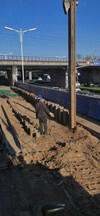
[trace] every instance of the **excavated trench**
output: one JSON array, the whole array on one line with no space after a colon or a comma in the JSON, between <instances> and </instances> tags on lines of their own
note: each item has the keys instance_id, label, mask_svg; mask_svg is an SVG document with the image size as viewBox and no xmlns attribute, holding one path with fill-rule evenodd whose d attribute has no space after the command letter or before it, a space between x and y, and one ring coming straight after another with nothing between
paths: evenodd
<instances>
[{"instance_id":1,"label":"excavated trench","mask_svg":"<svg viewBox=\"0 0 100 216\"><path fill-rule=\"evenodd\" d=\"M39 129L38 119L36 119L35 110L34 106L36 102L35 95L16 88L15 91L20 95L15 97L7 96L1 96L0 99L0 143L1 143L0 148L0 216L12 216L42 216L41 210L42 206L47 203L65 203L66 205L64 211L56 213L58 216L63 215L73 215L100 216L100 140L95 137L80 125L77 126L77 130L73 134L66 125L68 121L68 112L54 103L51 107L51 102L46 102L51 111L55 113L55 119L48 119L48 136L40 136Z\"/></svg>"}]
</instances>

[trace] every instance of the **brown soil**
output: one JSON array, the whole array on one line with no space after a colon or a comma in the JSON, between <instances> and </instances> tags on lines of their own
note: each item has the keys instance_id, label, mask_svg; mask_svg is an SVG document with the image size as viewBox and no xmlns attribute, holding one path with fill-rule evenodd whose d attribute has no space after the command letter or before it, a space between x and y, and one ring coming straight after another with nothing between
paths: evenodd
<instances>
[{"instance_id":1,"label":"brown soil","mask_svg":"<svg viewBox=\"0 0 100 216\"><path fill-rule=\"evenodd\" d=\"M1 97L0 100L1 107L0 108L0 116L2 123L13 137L15 141L16 145L20 144L20 148L22 152L22 157L17 157L16 154L12 155L13 149L15 152L15 146L12 145L8 155L6 148L4 149L10 160L10 164L9 168L4 170L0 169L0 216L42 216L41 208L44 204L52 202L62 203L66 204L65 210L58 215L73 215L100 216L100 140L92 135L81 126L77 126L77 130L74 134L65 126L59 124L53 120L48 119L48 135L46 136L33 137L26 133L20 122L13 113L10 104L20 113L29 118L36 128L39 128L38 120L35 116L35 109L31 104L25 101L22 97L18 96L19 97ZM0 155L2 155L1 160L6 160L4 155L0 150Z\"/></svg>"}]
</instances>

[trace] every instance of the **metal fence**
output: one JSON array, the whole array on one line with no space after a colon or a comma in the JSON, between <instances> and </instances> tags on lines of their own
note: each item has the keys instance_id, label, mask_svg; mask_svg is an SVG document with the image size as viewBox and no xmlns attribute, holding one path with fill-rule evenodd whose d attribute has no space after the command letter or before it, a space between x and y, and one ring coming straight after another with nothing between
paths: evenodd
<instances>
[{"instance_id":1,"label":"metal fence","mask_svg":"<svg viewBox=\"0 0 100 216\"><path fill-rule=\"evenodd\" d=\"M43 57L39 56L25 56L23 57L24 61L37 61L44 62L42 61L47 62L52 62L50 61L55 62L66 62L67 61L67 57L45 57L41 56ZM7 60L5 61L10 60L14 60L21 61L21 56L6 55L0 55L0 60Z\"/></svg>"},{"instance_id":2,"label":"metal fence","mask_svg":"<svg viewBox=\"0 0 100 216\"><path fill-rule=\"evenodd\" d=\"M57 62L62 63L60 62L64 63L68 63L68 61L67 57L63 56L48 57L42 56L24 56L23 58L24 62L26 61L30 62L34 61L32 62ZM0 61L21 61L22 59L22 57L21 56L7 55L0 55ZM86 61L84 60L78 60L80 61L76 61L76 65L78 66L79 65L87 65ZM89 63L90 65L94 63L92 62Z\"/></svg>"}]
</instances>

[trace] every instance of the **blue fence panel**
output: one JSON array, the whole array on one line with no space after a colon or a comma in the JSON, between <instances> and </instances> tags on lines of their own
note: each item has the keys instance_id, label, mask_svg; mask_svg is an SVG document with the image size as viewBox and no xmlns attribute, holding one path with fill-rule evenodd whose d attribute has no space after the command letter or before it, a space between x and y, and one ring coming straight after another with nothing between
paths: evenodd
<instances>
[{"instance_id":1,"label":"blue fence panel","mask_svg":"<svg viewBox=\"0 0 100 216\"><path fill-rule=\"evenodd\" d=\"M89 106L89 97L82 95L77 95L76 98L76 107L77 113L88 114Z\"/></svg>"},{"instance_id":2,"label":"blue fence panel","mask_svg":"<svg viewBox=\"0 0 100 216\"><path fill-rule=\"evenodd\" d=\"M33 85L20 83L21 82L17 82L16 85L17 86L23 88L23 89L33 93L37 95L40 94L47 100L48 100L63 106L66 108L69 108L69 94L66 92L62 90L49 88L40 86ZM84 114L97 120L100 120L100 100L99 98L95 98L90 96L81 95L77 95L76 98L76 107L77 113L79 113Z\"/></svg>"},{"instance_id":3,"label":"blue fence panel","mask_svg":"<svg viewBox=\"0 0 100 216\"><path fill-rule=\"evenodd\" d=\"M93 117L95 119L100 120L100 99L95 98L91 98L91 100L89 102L89 106L88 115L89 117Z\"/></svg>"},{"instance_id":4,"label":"blue fence panel","mask_svg":"<svg viewBox=\"0 0 100 216\"><path fill-rule=\"evenodd\" d=\"M31 92L35 93L36 95L40 94L47 100L51 101L55 103L57 103L63 106L68 108L68 103L69 99L68 99L69 97L67 93L62 91L49 88L37 86L34 86L30 85Z\"/></svg>"}]
</instances>

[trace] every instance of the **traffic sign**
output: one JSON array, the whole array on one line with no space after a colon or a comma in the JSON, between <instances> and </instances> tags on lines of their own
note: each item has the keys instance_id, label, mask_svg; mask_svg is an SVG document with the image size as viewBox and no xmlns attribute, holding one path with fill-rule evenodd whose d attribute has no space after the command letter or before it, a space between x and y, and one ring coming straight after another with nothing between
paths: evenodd
<instances>
[{"instance_id":1,"label":"traffic sign","mask_svg":"<svg viewBox=\"0 0 100 216\"><path fill-rule=\"evenodd\" d=\"M100 66L100 61L94 61L93 64L99 66Z\"/></svg>"}]
</instances>

